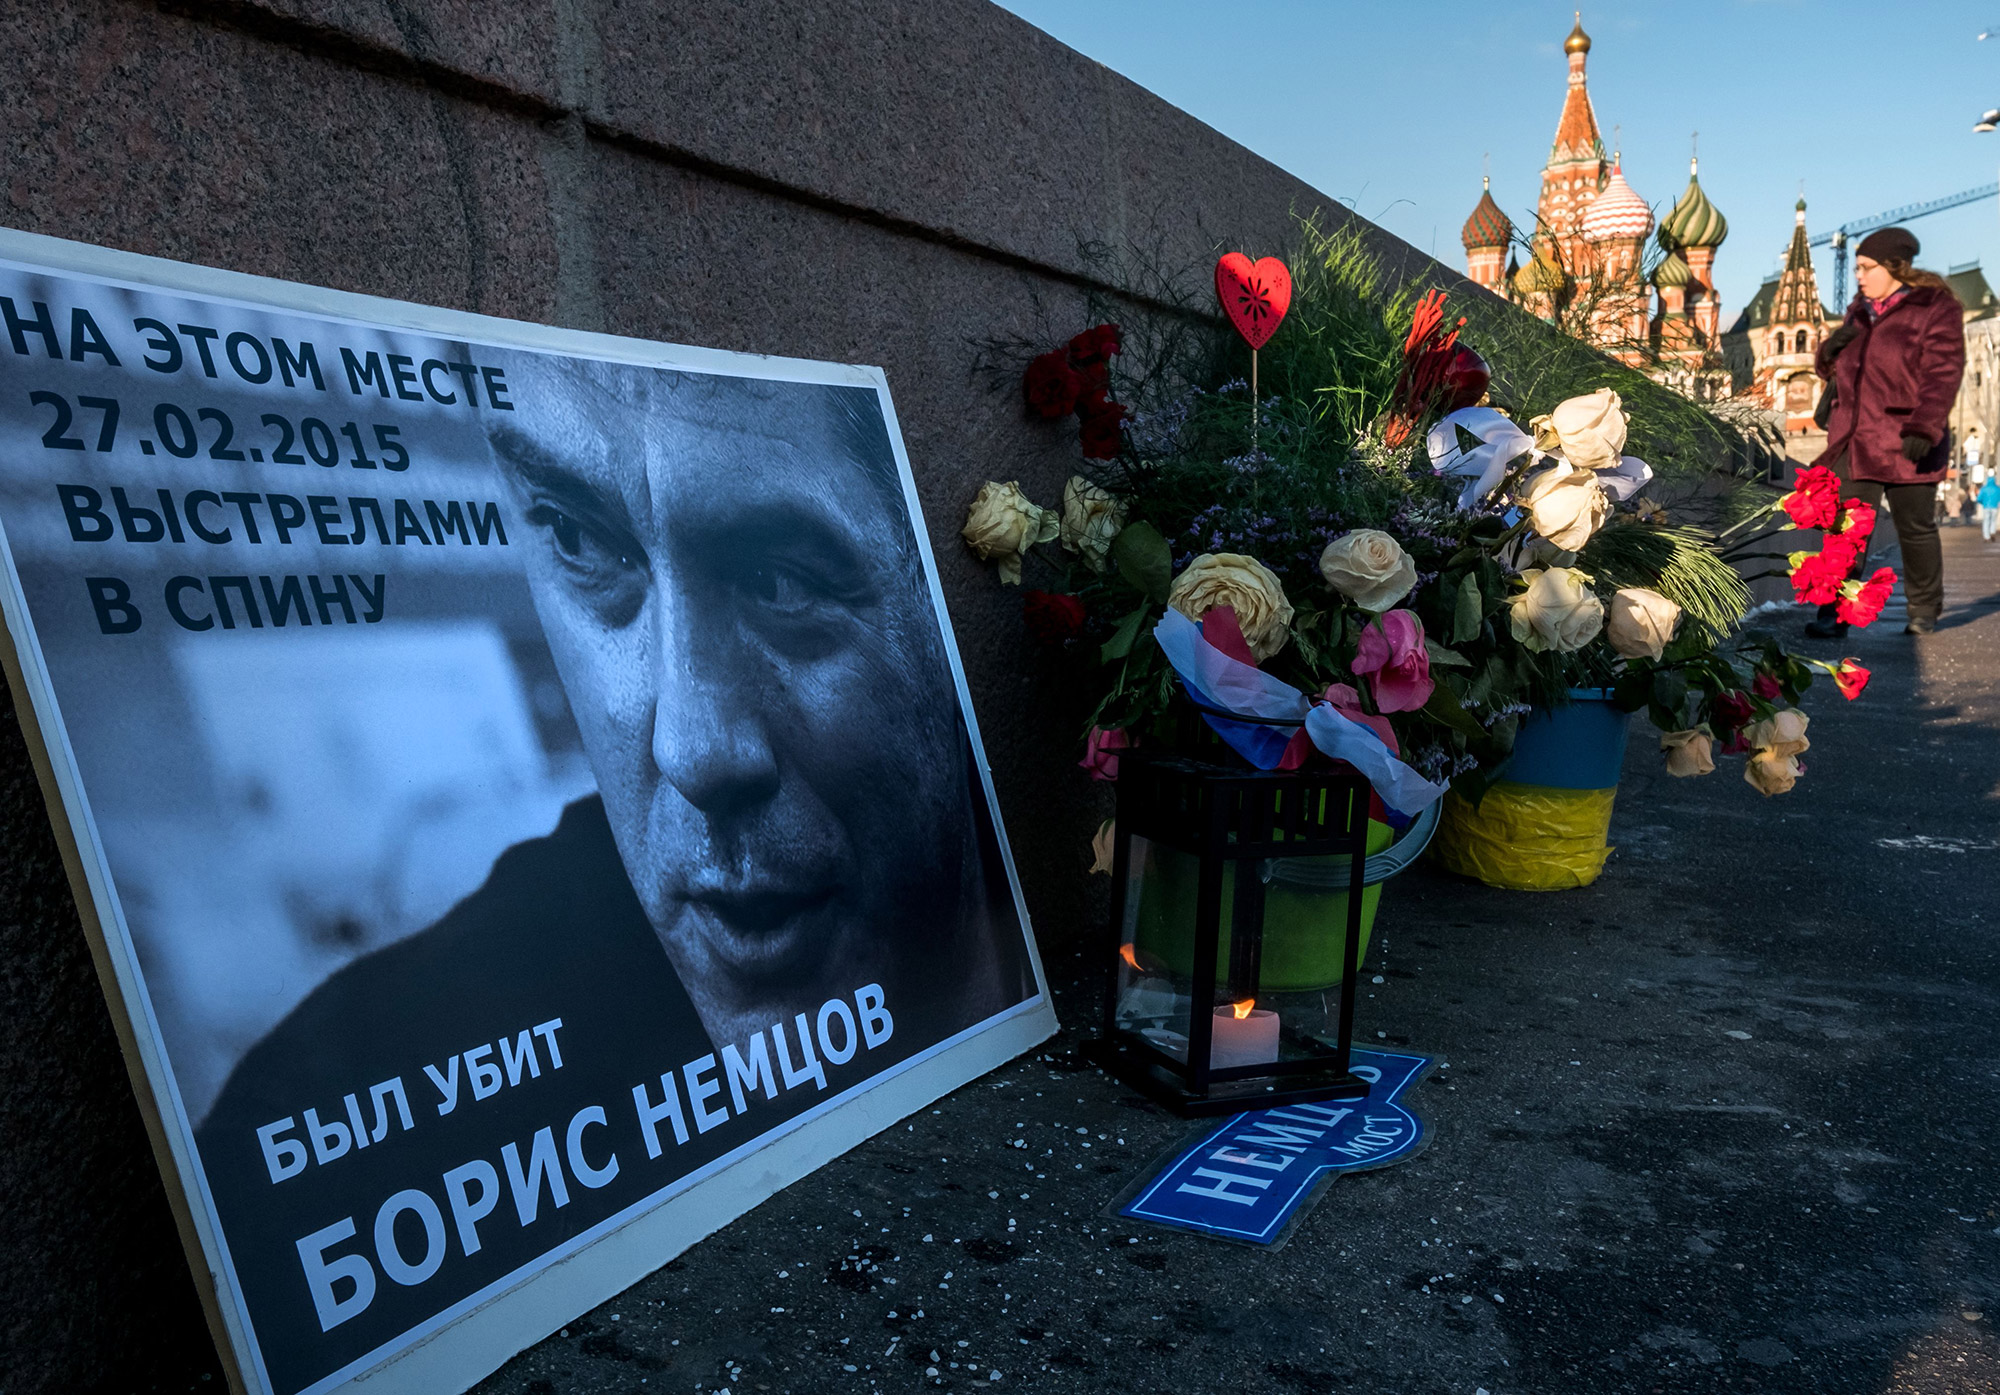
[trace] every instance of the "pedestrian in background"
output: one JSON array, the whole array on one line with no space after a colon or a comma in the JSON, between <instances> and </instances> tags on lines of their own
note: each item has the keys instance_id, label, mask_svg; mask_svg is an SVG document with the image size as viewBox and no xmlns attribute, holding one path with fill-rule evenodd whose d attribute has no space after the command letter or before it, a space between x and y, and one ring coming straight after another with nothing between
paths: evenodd
<instances>
[{"instance_id":1,"label":"pedestrian in background","mask_svg":"<svg viewBox=\"0 0 2000 1395\"><path fill-rule=\"evenodd\" d=\"M2000 522L2000 479L1990 475L1980 487L1976 497L1979 523L1981 528L1983 540L1990 542Z\"/></svg>"},{"instance_id":2,"label":"pedestrian in background","mask_svg":"<svg viewBox=\"0 0 2000 1395\"><path fill-rule=\"evenodd\" d=\"M1954 525L1962 521L1964 508L1969 496L1963 480L1958 477L1956 470L1948 471L1946 480L1938 491L1936 512L1940 523Z\"/></svg>"},{"instance_id":3,"label":"pedestrian in background","mask_svg":"<svg viewBox=\"0 0 2000 1395\"><path fill-rule=\"evenodd\" d=\"M1858 291L1842 325L1821 344L1815 364L1834 401L1828 419L1828 444L1821 458L1844 482L1842 496L1889 508L1901 546L1908 617L1904 633L1922 635L1934 632L1943 602L1942 554L1937 529L1937 491L1952 456L1947 422L1963 376L1965 355L1962 306L1941 276L1912 265L1921 245L1907 229L1892 227L1874 231L1860 242L1854 264ZM1837 638L1847 630L1830 605L1805 630L1815 638ZM1869 560L1864 551L1852 575L1862 576Z\"/></svg>"}]
</instances>

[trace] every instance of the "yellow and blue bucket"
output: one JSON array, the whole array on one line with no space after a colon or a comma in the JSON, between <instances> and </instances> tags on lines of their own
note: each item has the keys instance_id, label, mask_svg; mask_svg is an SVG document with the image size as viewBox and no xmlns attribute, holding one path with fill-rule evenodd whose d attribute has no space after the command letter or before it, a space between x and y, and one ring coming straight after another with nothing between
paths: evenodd
<instances>
[{"instance_id":1,"label":"yellow and blue bucket","mask_svg":"<svg viewBox=\"0 0 2000 1395\"><path fill-rule=\"evenodd\" d=\"M1611 704L1609 690L1575 689L1570 706L1538 711L1521 725L1505 778L1492 785L1478 805L1454 792L1446 794L1435 849L1440 864L1448 870L1506 890L1559 890L1587 886L1597 878L1611 850L1607 837L1628 734L1629 715Z\"/></svg>"}]
</instances>

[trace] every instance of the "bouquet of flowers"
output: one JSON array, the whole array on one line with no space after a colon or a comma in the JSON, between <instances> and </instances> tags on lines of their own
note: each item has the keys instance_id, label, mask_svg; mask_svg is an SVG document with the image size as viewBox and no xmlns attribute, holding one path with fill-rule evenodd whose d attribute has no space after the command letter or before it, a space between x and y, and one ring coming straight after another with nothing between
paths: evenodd
<instances>
[{"instance_id":1,"label":"bouquet of flowers","mask_svg":"<svg viewBox=\"0 0 2000 1395\"><path fill-rule=\"evenodd\" d=\"M1438 792L1449 783L1474 797L1503 773L1523 714L1566 702L1572 688L1610 689L1620 707L1650 715L1670 775L1710 774L1719 755L1744 755L1746 781L1766 796L1789 790L1803 771L1807 718L1795 705L1818 668L1854 699L1869 680L1860 664L1804 658L1741 626L1751 596L1736 564L1781 528L1822 530L1824 546L1786 558L1800 600L1837 603L1849 623L1868 624L1894 584L1893 572L1846 579L1875 520L1867 505L1842 500L1829 472L1806 470L1797 489L1725 527L1673 516L1713 517L1728 501L1710 478L1670 511L1656 495L1654 468L1626 449L1636 427L1614 386L1569 394L1537 410L1530 391L1495 402L1495 380L1508 378L1465 343L1465 319L1448 329L1440 291L1414 301L1388 292L1352 248L1310 226L1293 319L1277 332L1276 391L1252 402L1244 386L1119 372L1126 336L1104 323L1033 359L1022 382L1030 412L1048 422L1076 415L1082 463L1058 500L1039 505L1014 483L988 482L971 504L963 537L1009 583L1023 583L1026 626L1038 641L1073 654L1098 700L1084 736L1082 765L1098 778L1114 778L1120 749L1176 741L1188 703L1251 762L1268 769L1326 757L1332 747L1313 732L1359 728ZM1217 693L1250 691L1229 664L1249 667L1299 695L1297 734L1245 736Z\"/></svg>"}]
</instances>

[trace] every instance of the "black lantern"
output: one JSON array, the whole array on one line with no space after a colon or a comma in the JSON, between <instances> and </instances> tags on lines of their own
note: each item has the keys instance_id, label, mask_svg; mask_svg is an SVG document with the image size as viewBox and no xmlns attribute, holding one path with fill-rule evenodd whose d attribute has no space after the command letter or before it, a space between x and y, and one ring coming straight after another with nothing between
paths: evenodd
<instances>
[{"instance_id":1,"label":"black lantern","mask_svg":"<svg viewBox=\"0 0 2000 1395\"><path fill-rule=\"evenodd\" d=\"M1095 1060L1120 1080L1186 1115L1219 1114L1305 1101L1364 1097L1369 1085L1349 1070L1369 839L1370 786L1347 765L1281 772L1228 767L1180 756L1121 752L1112 868L1113 890L1102 1035L1088 1049Z\"/></svg>"}]
</instances>

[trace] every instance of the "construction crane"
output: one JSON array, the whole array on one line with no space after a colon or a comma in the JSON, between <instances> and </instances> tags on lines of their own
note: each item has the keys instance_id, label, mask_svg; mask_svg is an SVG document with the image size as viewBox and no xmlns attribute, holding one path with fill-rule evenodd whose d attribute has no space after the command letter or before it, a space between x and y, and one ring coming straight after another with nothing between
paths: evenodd
<instances>
[{"instance_id":1,"label":"construction crane","mask_svg":"<svg viewBox=\"0 0 2000 1395\"><path fill-rule=\"evenodd\" d=\"M1987 184L1946 197L1904 206L1844 224L1835 230L1810 239L1808 245L1814 247L1831 245L1834 253L1836 308L1844 312L1847 300L1847 271L1849 239L1882 227L1897 225L1925 216L2000 195L2000 182Z\"/></svg>"}]
</instances>

